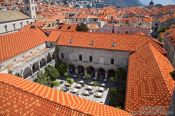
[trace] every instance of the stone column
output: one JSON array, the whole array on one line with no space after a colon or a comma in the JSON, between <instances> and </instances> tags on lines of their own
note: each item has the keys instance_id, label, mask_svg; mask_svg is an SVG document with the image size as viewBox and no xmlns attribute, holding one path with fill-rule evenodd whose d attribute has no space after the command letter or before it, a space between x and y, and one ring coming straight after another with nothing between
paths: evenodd
<instances>
[{"instance_id":1,"label":"stone column","mask_svg":"<svg viewBox=\"0 0 175 116\"><path fill-rule=\"evenodd\" d=\"M75 73L78 74L78 67L75 67Z\"/></svg>"}]
</instances>

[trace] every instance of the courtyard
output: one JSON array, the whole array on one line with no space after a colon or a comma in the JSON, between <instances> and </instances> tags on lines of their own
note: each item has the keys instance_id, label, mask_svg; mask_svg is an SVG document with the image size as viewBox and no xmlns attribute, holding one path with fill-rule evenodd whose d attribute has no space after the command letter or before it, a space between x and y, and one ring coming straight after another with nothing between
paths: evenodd
<instances>
[{"instance_id":1,"label":"courtyard","mask_svg":"<svg viewBox=\"0 0 175 116\"><path fill-rule=\"evenodd\" d=\"M125 96L126 74L122 70L118 70L114 71L109 70L107 76L106 75L105 71L101 68L96 71L93 70L93 67L88 67L86 71L85 72L83 67L78 67L78 71L75 72L75 69L72 69L72 67L66 67L66 65L60 64L60 65L55 67L49 66L45 68L45 73L41 72L38 76L35 82L51 87L60 91L66 92L86 99L96 102L109 105L116 107L123 108L124 106Z\"/></svg>"},{"instance_id":2,"label":"courtyard","mask_svg":"<svg viewBox=\"0 0 175 116\"><path fill-rule=\"evenodd\" d=\"M72 75L73 82L74 83L70 84L67 82L65 77L64 76L58 79L55 80L61 84L57 87L54 87L58 90L65 91L63 92L68 92L75 95L85 98L89 100L105 104L107 104L108 101L107 100L109 88L108 85L110 83L105 82L90 80L86 80L85 78L79 77L76 75Z\"/></svg>"}]
</instances>

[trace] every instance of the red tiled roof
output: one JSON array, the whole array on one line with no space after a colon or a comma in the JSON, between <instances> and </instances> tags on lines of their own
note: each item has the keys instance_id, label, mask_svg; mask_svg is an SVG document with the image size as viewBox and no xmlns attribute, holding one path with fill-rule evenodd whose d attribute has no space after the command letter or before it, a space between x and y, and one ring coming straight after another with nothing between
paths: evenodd
<instances>
[{"instance_id":1,"label":"red tiled roof","mask_svg":"<svg viewBox=\"0 0 175 116\"><path fill-rule=\"evenodd\" d=\"M175 83L170 74L170 72L174 70L171 64L165 56L164 56L154 48L152 44L149 43L142 47L131 55L129 56L128 73L127 88L126 95L126 99L125 110L136 115L137 116L143 116L147 114L141 114L144 113L152 113L152 115L155 111L157 113L162 113L160 112L166 113L168 112L168 108L170 104L172 95L173 94L173 90ZM154 109L154 112L151 110Z\"/></svg>"},{"instance_id":2,"label":"red tiled roof","mask_svg":"<svg viewBox=\"0 0 175 116\"><path fill-rule=\"evenodd\" d=\"M90 48L107 49L116 50L133 51L135 51L147 43L152 43L162 54L166 54L166 53L162 48L159 43L155 41L151 38L147 36L143 35L132 35L122 34L100 33L96 33L78 32L62 32L62 33L57 43L58 45L65 46L72 46ZM116 42L116 46L114 47L112 47L112 43ZM89 45L92 43L93 43L93 45ZM68 41L72 41L71 43Z\"/></svg>"},{"instance_id":3,"label":"red tiled roof","mask_svg":"<svg viewBox=\"0 0 175 116\"><path fill-rule=\"evenodd\" d=\"M43 43L44 43L47 38L47 37L44 32L37 27L33 28L29 27L31 26L27 26L18 32L10 34L5 35L1 35L0 38L0 62L19 54L30 49L39 45Z\"/></svg>"},{"instance_id":4,"label":"red tiled roof","mask_svg":"<svg viewBox=\"0 0 175 116\"><path fill-rule=\"evenodd\" d=\"M51 31L50 35L49 36L46 40L47 41L51 41L56 42L60 36L61 35L61 31Z\"/></svg>"},{"instance_id":5,"label":"red tiled roof","mask_svg":"<svg viewBox=\"0 0 175 116\"><path fill-rule=\"evenodd\" d=\"M60 116L58 115L65 116L82 116L87 115L106 116L127 116L132 115L127 112L113 107L90 101L86 99L60 91L35 83L31 81L27 80L8 74L0 74L0 115L11 115L15 116L20 115L53 115Z\"/></svg>"}]
</instances>

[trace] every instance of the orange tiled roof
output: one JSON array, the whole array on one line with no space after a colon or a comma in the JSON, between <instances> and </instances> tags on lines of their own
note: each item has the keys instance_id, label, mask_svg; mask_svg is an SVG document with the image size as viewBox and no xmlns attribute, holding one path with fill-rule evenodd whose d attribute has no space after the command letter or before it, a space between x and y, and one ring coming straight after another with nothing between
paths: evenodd
<instances>
[{"instance_id":1,"label":"orange tiled roof","mask_svg":"<svg viewBox=\"0 0 175 116\"><path fill-rule=\"evenodd\" d=\"M46 40L47 41L51 41L56 42L60 36L61 35L61 31L51 31L50 35L49 36Z\"/></svg>"},{"instance_id":2,"label":"orange tiled roof","mask_svg":"<svg viewBox=\"0 0 175 116\"><path fill-rule=\"evenodd\" d=\"M5 60L21 53L28 50L41 44L44 43L47 38L47 37L42 30L41 30L37 27L31 29L31 27L29 26L27 26L18 32L10 34L5 35L1 35L0 38L0 62L4 61Z\"/></svg>"},{"instance_id":3,"label":"orange tiled roof","mask_svg":"<svg viewBox=\"0 0 175 116\"><path fill-rule=\"evenodd\" d=\"M94 115L99 116L128 116L132 115L125 111L109 106L94 102L88 100L77 96L50 88L46 86L35 83L31 81L27 80L8 74L0 74L0 115L15 115L13 116L20 115L47 115L76 116Z\"/></svg>"},{"instance_id":4,"label":"orange tiled roof","mask_svg":"<svg viewBox=\"0 0 175 116\"><path fill-rule=\"evenodd\" d=\"M156 112L160 113L163 112L167 113L168 108L170 104L172 95L173 94L173 90L175 83L170 74L169 73L174 70L168 59L155 49L152 44L149 43L142 47L134 53L129 57L128 72L127 88L126 95L126 99L125 110L136 115L137 116L143 116L147 114L141 114L144 113L152 113ZM151 112L151 109L154 109L154 112Z\"/></svg>"},{"instance_id":5,"label":"orange tiled roof","mask_svg":"<svg viewBox=\"0 0 175 116\"><path fill-rule=\"evenodd\" d=\"M99 33L78 32L77 32L62 32L61 36L60 36L58 41L57 44L63 46L70 46L81 47L90 48L107 49L116 50L131 51L131 52L135 51L139 48L146 44L147 43L151 43L155 46L157 50L163 54L167 54L166 53L162 48L159 43L155 41L151 38L147 36L141 35L131 35L123 34ZM115 41L116 45L114 48L112 45ZM93 45L89 45L92 43L93 43ZM71 43L68 41L72 41Z\"/></svg>"}]
</instances>

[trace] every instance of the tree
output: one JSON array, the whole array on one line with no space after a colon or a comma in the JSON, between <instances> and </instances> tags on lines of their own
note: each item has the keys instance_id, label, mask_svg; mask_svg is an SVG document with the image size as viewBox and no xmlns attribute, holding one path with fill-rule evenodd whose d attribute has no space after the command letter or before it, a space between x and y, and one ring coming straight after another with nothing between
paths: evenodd
<instances>
[{"instance_id":1,"label":"tree","mask_svg":"<svg viewBox=\"0 0 175 116\"><path fill-rule=\"evenodd\" d=\"M35 82L39 83L43 85L45 85L51 87L51 81L50 77L43 73L44 72L39 72L41 73L38 73L37 78L36 77Z\"/></svg>"},{"instance_id":2,"label":"tree","mask_svg":"<svg viewBox=\"0 0 175 116\"><path fill-rule=\"evenodd\" d=\"M120 81L126 80L127 74L127 73L126 69L122 68L117 68L116 73L116 75L118 79L123 79Z\"/></svg>"},{"instance_id":3,"label":"tree","mask_svg":"<svg viewBox=\"0 0 175 116\"><path fill-rule=\"evenodd\" d=\"M109 105L116 107L117 105L117 95L118 93L116 88L110 88L109 91Z\"/></svg>"},{"instance_id":4,"label":"tree","mask_svg":"<svg viewBox=\"0 0 175 116\"><path fill-rule=\"evenodd\" d=\"M60 75L57 69L52 66L49 65L49 66L45 68L46 74L46 75L50 77L52 81L53 81L59 77L60 77Z\"/></svg>"},{"instance_id":5,"label":"tree","mask_svg":"<svg viewBox=\"0 0 175 116\"><path fill-rule=\"evenodd\" d=\"M61 63L61 64L56 66L57 69L61 75L64 75L65 72L67 72L67 68L65 64Z\"/></svg>"},{"instance_id":6,"label":"tree","mask_svg":"<svg viewBox=\"0 0 175 116\"><path fill-rule=\"evenodd\" d=\"M76 30L78 31L85 32L86 32L90 29L83 23L82 23L78 25L77 26Z\"/></svg>"}]
</instances>

